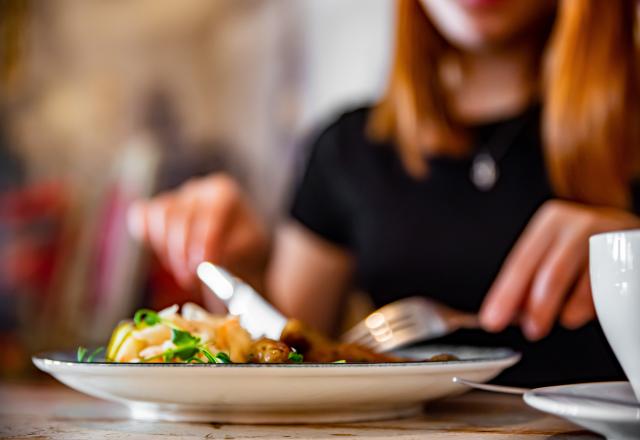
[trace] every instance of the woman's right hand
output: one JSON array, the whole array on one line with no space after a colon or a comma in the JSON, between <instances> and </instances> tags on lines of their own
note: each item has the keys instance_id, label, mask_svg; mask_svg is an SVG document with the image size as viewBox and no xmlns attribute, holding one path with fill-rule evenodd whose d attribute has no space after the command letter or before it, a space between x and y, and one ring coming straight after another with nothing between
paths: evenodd
<instances>
[{"instance_id":1,"label":"woman's right hand","mask_svg":"<svg viewBox=\"0 0 640 440\"><path fill-rule=\"evenodd\" d=\"M222 173L192 180L173 191L161 194L149 200L136 202L130 207L128 220L130 232L135 238L148 243L183 288L190 289L196 285L196 266L203 261L210 261L224 266L256 287L261 284L269 250L269 242L266 228L248 202L242 190L232 178Z\"/></svg>"}]
</instances>

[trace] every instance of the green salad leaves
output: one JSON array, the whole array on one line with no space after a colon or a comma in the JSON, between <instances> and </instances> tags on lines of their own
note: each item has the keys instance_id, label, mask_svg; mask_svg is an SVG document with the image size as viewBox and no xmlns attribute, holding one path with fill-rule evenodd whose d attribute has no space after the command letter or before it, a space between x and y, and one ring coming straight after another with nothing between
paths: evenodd
<instances>
[{"instance_id":1,"label":"green salad leaves","mask_svg":"<svg viewBox=\"0 0 640 440\"><path fill-rule=\"evenodd\" d=\"M139 309L134 316L134 322L138 328L145 324L151 326L162 323L162 319L155 311L148 309Z\"/></svg>"},{"instance_id":2,"label":"green salad leaves","mask_svg":"<svg viewBox=\"0 0 640 440\"><path fill-rule=\"evenodd\" d=\"M104 351L104 347L100 347L96 349L87 356L89 350L85 347L81 346L77 348L77 361L80 362L86 362L88 363L93 362L95 357L103 351Z\"/></svg>"},{"instance_id":3,"label":"green salad leaves","mask_svg":"<svg viewBox=\"0 0 640 440\"><path fill-rule=\"evenodd\" d=\"M288 360L289 360L294 363L302 363L303 361L303 355L295 351L291 351L288 355Z\"/></svg>"}]
</instances>

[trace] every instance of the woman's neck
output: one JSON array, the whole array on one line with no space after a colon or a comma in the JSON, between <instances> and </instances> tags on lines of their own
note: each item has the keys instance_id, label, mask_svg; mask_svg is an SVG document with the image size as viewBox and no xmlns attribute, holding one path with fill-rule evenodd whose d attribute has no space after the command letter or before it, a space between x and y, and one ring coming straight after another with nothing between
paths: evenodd
<instances>
[{"instance_id":1,"label":"woman's neck","mask_svg":"<svg viewBox=\"0 0 640 440\"><path fill-rule=\"evenodd\" d=\"M538 92L538 77L537 73L539 61L538 52L532 43L528 48L522 46L462 55L459 60L461 66L459 80L449 86L449 97L453 113L460 122L471 125L511 116L522 111L534 101Z\"/></svg>"}]
</instances>

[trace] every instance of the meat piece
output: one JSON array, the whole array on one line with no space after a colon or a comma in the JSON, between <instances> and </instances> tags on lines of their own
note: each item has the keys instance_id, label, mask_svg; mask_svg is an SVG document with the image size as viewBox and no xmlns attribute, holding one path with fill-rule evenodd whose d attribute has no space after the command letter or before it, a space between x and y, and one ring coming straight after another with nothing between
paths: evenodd
<instances>
[{"instance_id":1,"label":"meat piece","mask_svg":"<svg viewBox=\"0 0 640 440\"><path fill-rule=\"evenodd\" d=\"M316 362L320 363L333 362L340 360L344 360L348 363L371 363L394 362L403 362L405 359L386 354L376 353L365 347L355 344L345 344L336 343L327 345L317 345L310 348L305 355L306 362Z\"/></svg>"},{"instance_id":2,"label":"meat piece","mask_svg":"<svg viewBox=\"0 0 640 440\"><path fill-rule=\"evenodd\" d=\"M262 338L253 343L249 355L249 362L260 363L287 363L289 360L290 349L285 343L266 338Z\"/></svg>"},{"instance_id":3,"label":"meat piece","mask_svg":"<svg viewBox=\"0 0 640 440\"><path fill-rule=\"evenodd\" d=\"M401 358L385 354L376 353L365 347L355 344L347 344L334 342L317 332L307 327L299 321L295 320L290 320L283 331L281 341L303 355L305 362L315 362L322 363L333 362L343 360L350 363L365 362L401 362L406 360Z\"/></svg>"}]
</instances>

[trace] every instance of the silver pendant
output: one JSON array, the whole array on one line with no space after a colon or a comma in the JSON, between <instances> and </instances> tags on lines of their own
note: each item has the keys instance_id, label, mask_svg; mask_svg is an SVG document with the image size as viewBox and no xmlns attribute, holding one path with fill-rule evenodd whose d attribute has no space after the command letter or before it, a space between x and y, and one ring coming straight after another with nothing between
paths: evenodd
<instances>
[{"instance_id":1,"label":"silver pendant","mask_svg":"<svg viewBox=\"0 0 640 440\"><path fill-rule=\"evenodd\" d=\"M482 191L490 191L495 185L499 176L498 168L496 162L490 154L484 152L476 155L473 160L470 172L470 179L477 188Z\"/></svg>"}]
</instances>

